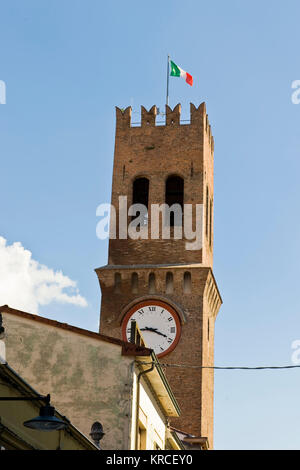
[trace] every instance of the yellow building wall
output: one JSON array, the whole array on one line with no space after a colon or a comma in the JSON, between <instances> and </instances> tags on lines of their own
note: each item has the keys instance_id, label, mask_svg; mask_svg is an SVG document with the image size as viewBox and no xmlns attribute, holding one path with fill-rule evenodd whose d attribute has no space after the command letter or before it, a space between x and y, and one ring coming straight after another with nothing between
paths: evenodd
<instances>
[{"instance_id":1,"label":"yellow building wall","mask_svg":"<svg viewBox=\"0 0 300 470\"><path fill-rule=\"evenodd\" d=\"M4 429L0 436L0 442L1 446L8 450L18 449L19 450L72 450L86 450L88 446L83 444L77 439L72 436L68 430L64 430L49 432L44 432L30 429L23 426L23 422L38 416L40 407L37 403L25 401L10 401L6 402L0 401L0 409L1 425ZM7 384L0 381L0 396L11 397L18 397L22 396L19 392L7 386Z\"/></svg>"}]
</instances>

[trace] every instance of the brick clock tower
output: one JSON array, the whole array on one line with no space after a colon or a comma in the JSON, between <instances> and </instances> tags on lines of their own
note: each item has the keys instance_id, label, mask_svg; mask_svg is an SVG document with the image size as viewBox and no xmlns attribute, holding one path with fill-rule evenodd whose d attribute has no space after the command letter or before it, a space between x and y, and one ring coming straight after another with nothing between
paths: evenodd
<instances>
[{"instance_id":1,"label":"brick clock tower","mask_svg":"<svg viewBox=\"0 0 300 470\"><path fill-rule=\"evenodd\" d=\"M216 317L222 302L213 273L213 173L214 143L204 102L198 108L190 104L190 124L180 124L180 103L173 110L167 105L165 126L156 124L157 107L153 106L149 111L141 107L141 123L138 127L131 124L131 107L124 110L116 108L116 129L112 194L112 204L116 211L116 236L111 236L109 243L109 258L107 266L96 269L102 292L100 330L102 334L128 339L131 320L136 320L146 342L156 353L161 363L171 365L165 369L169 382L181 409L181 417L171 422L174 427L195 436L208 438L209 448L213 448L213 408L214 374L213 369L202 369L201 366L214 366L214 326ZM201 244L187 249L187 239L175 237L178 222L171 216L169 220L170 237L166 239L160 231L164 223L161 216L159 234L151 237L153 207L165 203L169 205L178 204L182 209L184 218L187 205L201 205ZM133 220L132 214L124 217L120 208L120 196L127 196L128 207L139 202L148 208L148 216L139 222L143 239L132 239L124 235L124 230Z\"/></svg>"}]
</instances>

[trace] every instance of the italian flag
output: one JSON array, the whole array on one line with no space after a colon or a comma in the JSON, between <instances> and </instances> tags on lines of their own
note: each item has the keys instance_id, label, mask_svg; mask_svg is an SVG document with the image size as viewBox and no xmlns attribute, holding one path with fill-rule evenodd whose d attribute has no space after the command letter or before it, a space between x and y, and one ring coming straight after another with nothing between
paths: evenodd
<instances>
[{"instance_id":1,"label":"italian flag","mask_svg":"<svg viewBox=\"0 0 300 470\"><path fill-rule=\"evenodd\" d=\"M182 77L186 82L187 83L191 86L193 85L193 76L186 72L178 66L172 61L170 59L170 76L178 77Z\"/></svg>"}]
</instances>

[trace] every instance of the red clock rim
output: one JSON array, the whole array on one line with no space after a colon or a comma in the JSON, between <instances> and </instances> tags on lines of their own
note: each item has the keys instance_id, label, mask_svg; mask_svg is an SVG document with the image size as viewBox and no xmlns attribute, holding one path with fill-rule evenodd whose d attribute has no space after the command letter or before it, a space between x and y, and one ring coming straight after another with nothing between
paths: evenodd
<instances>
[{"instance_id":1,"label":"red clock rim","mask_svg":"<svg viewBox=\"0 0 300 470\"><path fill-rule=\"evenodd\" d=\"M169 348L163 352L157 355L158 358L164 356L174 350L178 343L181 335L181 324L179 316L175 309L166 302L161 301L155 299L149 300L138 302L130 308L128 312L124 316L122 322L122 336L124 341L128 342L126 334L126 330L128 321L131 316L138 308L142 308L151 305L156 305L167 308L167 309L173 316L175 320L176 326L176 336L173 342Z\"/></svg>"}]
</instances>

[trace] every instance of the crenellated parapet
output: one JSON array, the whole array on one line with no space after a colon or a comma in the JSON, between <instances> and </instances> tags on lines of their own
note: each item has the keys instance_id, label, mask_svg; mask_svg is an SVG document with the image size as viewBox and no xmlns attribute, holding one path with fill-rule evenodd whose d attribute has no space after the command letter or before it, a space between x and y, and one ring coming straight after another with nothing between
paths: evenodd
<instances>
[{"instance_id":1,"label":"crenellated parapet","mask_svg":"<svg viewBox=\"0 0 300 470\"><path fill-rule=\"evenodd\" d=\"M192 103L190 103L190 114L191 124L194 125L206 125L206 115L207 117L206 110L206 106L205 102L204 102L200 104L198 108Z\"/></svg>"},{"instance_id":2,"label":"crenellated parapet","mask_svg":"<svg viewBox=\"0 0 300 470\"><path fill-rule=\"evenodd\" d=\"M165 126L171 127L172 126L178 127L179 126L196 126L204 129L213 152L214 148L214 141L210 124L209 123L205 102L203 102L197 108L192 102L190 105L190 123L181 123L180 119L181 117L181 104L179 103L172 109L170 106L166 105L165 110ZM116 107L116 126L117 130L125 130L134 127L134 128L141 127L141 128L148 127L162 127L161 125L157 126L156 119L159 112L155 104L149 111L143 106L141 106L141 119L140 123L132 123L131 120L132 110L131 105L125 109L123 109Z\"/></svg>"},{"instance_id":3,"label":"crenellated parapet","mask_svg":"<svg viewBox=\"0 0 300 470\"><path fill-rule=\"evenodd\" d=\"M174 107L173 111L167 104L166 107L166 124L167 126L174 125L180 125L181 105L182 104L178 104Z\"/></svg>"},{"instance_id":4,"label":"crenellated parapet","mask_svg":"<svg viewBox=\"0 0 300 470\"><path fill-rule=\"evenodd\" d=\"M131 120L132 110L131 106L130 106L125 109L116 107L116 128L119 129L123 129L130 128L131 126Z\"/></svg>"},{"instance_id":5,"label":"crenellated parapet","mask_svg":"<svg viewBox=\"0 0 300 470\"><path fill-rule=\"evenodd\" d=\"M211 127L209 123L208 116L206 110L206 106L205 102L204 102L200 104L198 108L192 103L190 103L190 119L191 125L202 126L205 130L208 137L209 142L213 152L214 148L214 140L212 134Z\"/></svg>"},{"instance_id":6,"label":"crenellated parapet","mask_svg":"<svg viewBox=\"0 0 300 470\"><path fill-rule=\"evenodd\" d=\"M142 127L149 126L155 126L156 121L157 109L156 105L154 105L148 112L144 106L141 106L141 125Z\"/></svg>"}]
</instances>

